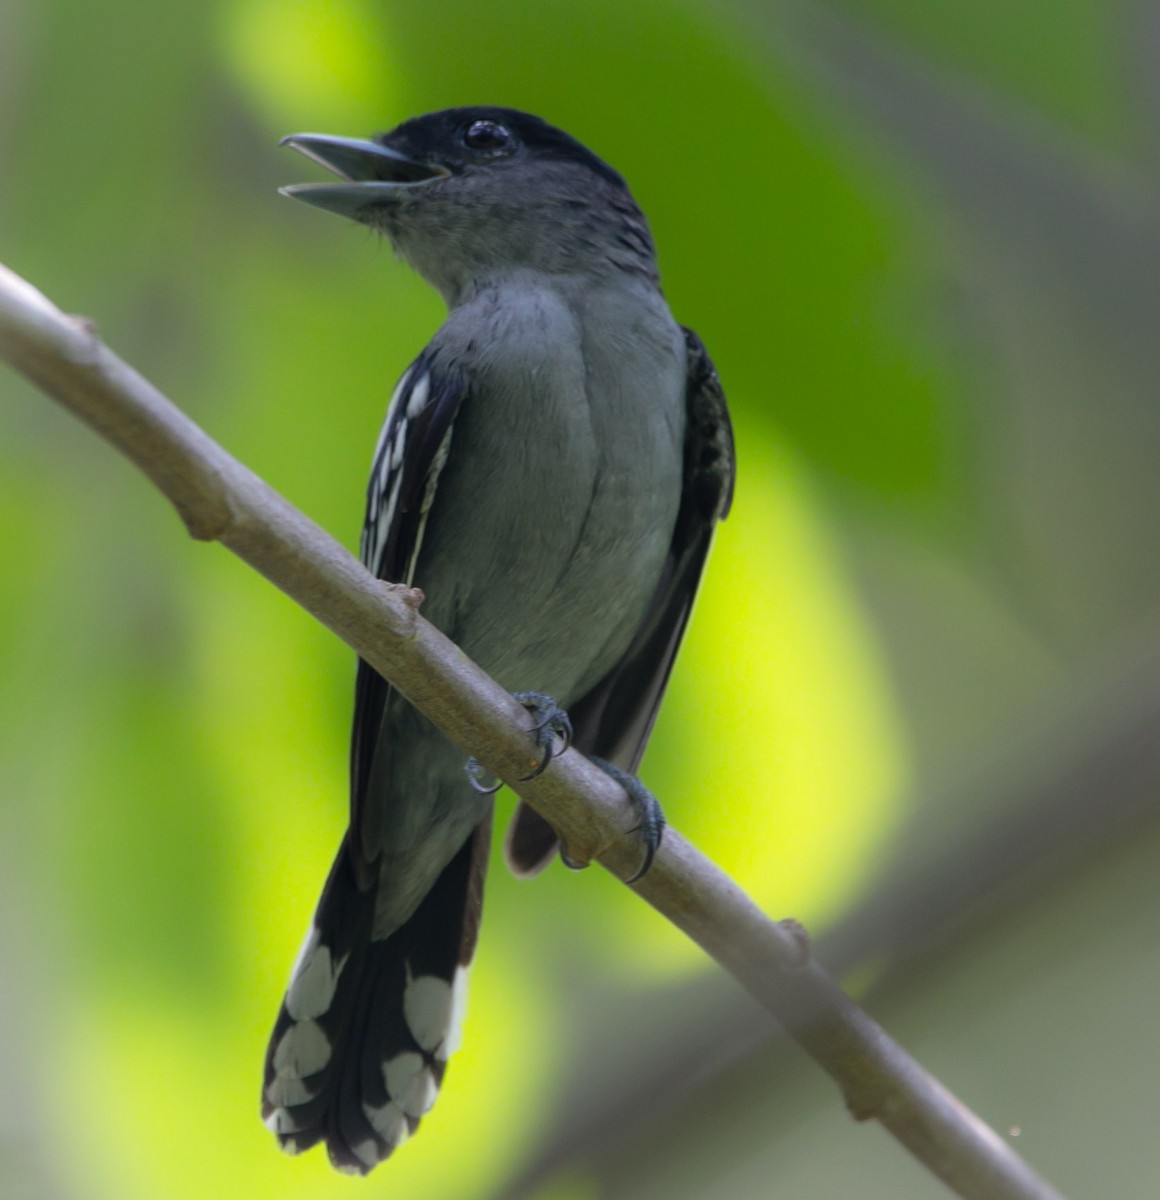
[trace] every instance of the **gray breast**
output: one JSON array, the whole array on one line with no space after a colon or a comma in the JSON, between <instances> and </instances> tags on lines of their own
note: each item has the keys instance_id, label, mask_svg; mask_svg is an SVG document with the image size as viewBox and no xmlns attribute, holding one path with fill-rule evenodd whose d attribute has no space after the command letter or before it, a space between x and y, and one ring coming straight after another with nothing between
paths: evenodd
<instances>
[{"instance_id":1,"label":"gray breast","mask_svg":"<svg viewBox=\"0 0 1160 1200\"><path fill-rule=\"evenodd\" d=\"M469 395L456 420L448 463L436 497L415 581L427 592L429 617L507 687L549 691L564 705L582 695L623 652L658 581L679 501L683 428L683 342L658 293L635 283L599 291L529 285L525 282L482 293L471 305L454 313L437 336L457 355L471 382Z\"/></svg>"}]
</instances>

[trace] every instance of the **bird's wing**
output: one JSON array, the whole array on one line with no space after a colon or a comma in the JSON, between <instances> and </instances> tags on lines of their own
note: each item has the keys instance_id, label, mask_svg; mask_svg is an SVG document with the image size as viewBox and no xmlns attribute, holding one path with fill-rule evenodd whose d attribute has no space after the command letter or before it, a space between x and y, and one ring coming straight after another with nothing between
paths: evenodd
<instances>
[{"instance_id":1,"label":"bird's wing","mask_svg":"<svg viewBox=\"0 0 1160 1200\"><path fill-rule=\"evenodd\" d=\"M652 728L692 606L716 522L727 514L732 498L735 470L734 445L726 402L718 375L698 335L684 328L687 358L686 415L682 497L664 570L645 617L624 656L586 696L569 707L576 746L584 752L597 755L630 772L635 771ZM521 803L509 829L505 848L509 866L518 874L530 874L544 865L554 851L555 837L545 820Z\"/></svg>"},{"instance_id":2,"label":"bird's wing","mask_svg":"<svg viewBox=\"0 0 1160 1200\"><path fill-rule=\"evenodd\" d=\"M447 459L455 417L467 391L463 375L447 365L437 351L425 350L403 374L393 394L372 462L360 548L361 561L377 578L410 585L426 528L427 518L438 480ZM373 668L360 659L357 670L350 764L351 784L350 852L360 876L365 864L377 857L378 845L365 845L363 834L368 818L373 825L375 815L365 812L365 799L384 709L391 688Z\"/></svg>"}]
</instances>

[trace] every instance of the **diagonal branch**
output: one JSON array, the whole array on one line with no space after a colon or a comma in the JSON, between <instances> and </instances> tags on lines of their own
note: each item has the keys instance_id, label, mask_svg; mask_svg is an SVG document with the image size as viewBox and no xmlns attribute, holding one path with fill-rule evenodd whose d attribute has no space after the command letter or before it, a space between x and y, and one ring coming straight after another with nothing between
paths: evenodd
<instances>
[{"instance_id":1,"label":"diagonal branch","mask_svg":"<svg viewBox=\"0 0 1160 1200\"><path fill-rule=\"evenodd\" d=\"M174 504L193 538L220 541L325 624L403 693L453 741L508 783L558 829L572 859L598 861L624 881L638 866L636 840L623 832L629 812L621 789L577 752L569 751L531 782L518 782L531 764L527 712L418 613L422 593L375 580L346 550L231 456L100 341L88 321L63 314L29 284L0 265L0 355L133 460ZM670 829L650 871L631 888L717 960L783 1023L798 1043L838 1082L856 1119L877 1119L956 1194L971 1200L1057 1200L1060 1194L1039 1178L1001 1138L908 1056L811 958L805 933L792 922L773 923L721 870Z\"/></svg>"}]
</instances>

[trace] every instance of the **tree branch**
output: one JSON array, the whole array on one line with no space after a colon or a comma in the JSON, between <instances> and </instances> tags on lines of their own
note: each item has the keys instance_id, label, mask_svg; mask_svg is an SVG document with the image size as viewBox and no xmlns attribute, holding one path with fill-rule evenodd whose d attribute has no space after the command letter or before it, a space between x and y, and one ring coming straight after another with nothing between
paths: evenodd
<instances>
[{"instance_id":1,"label":"tree branch","mask_svg":"<svg viewBox=\"0 0 1160 1200\"><path fill-rule=\"evenodd\" d=\"M375 580L348 552L224 450L98 339L90 322L65 315L28 283L0 265L0 355L135 462L173 503L194 538L220 541L325 624L392 683L451 739L512 787L557 828L571 858L597 861L623 880L638 866L639 848L623 828L630 814L621 788L574 750L561 756L536 780L519 782L534 762L526 711L418 613L422 593ZM1059 1194L1035 1174L1002 1139L916 1063L846 995L810 956L804 932L792 922L774 923L716 866L670 828L652 867L631 889L682 930L746 987L838 1083L855 1118L878 1120L940 1179L967 1200L1058 1200Z\"/></svg>"}]
</instances>

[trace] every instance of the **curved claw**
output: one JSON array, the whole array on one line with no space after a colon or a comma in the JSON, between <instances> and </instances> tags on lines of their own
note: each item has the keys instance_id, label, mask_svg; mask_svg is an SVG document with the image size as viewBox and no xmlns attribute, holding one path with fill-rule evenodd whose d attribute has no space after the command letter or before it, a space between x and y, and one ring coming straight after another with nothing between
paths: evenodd
<instances>
[{"instance_id":1,"label":"curved claw","mask_svg":"<svg viewBox=\"0 0 1160 1200\"><path fill-rule=\"evenodd\" d=\"M521 778L521 783L535 778L543 772L553 758L565 752L572 744L573 728L567 712L559 707L553 698L545 694L532 691L515 692L512 696L527 709L537 721L531 731L537 745L542 749L542 758L531 773ZM486 772L476 758L469 758L463 768L475 793L485 796L495 794L502 785L502 780L497 780L492 784L483 783L481 778Z\"/></svg>"},{"instance_id":2,"label":"curved claw","mask_svg":"<svg viewBox=\"0 0 1160 1200\"><path fill-rule=\"evenodd\" d=\"M484 772L484 767L473 757L467 760L464 767L465 772L474 791L481 795L491 795L497 792L502 785L502 780L498 780L493 784L485 784L481 782L480 777Z\"/></svg>"},{"instance_id":3,"label":"curved claw","mask_svg":"<svg viewBox=\"0 0 1160 1200\"><path fill-rule=\"evenodd\" d=\"M638 870L624 882L631 884L636 882L648 872L662 841L666 822L659 802L637 777L596 756L590 756L590 761L611 778L622 786L639 815L640 820L628 833L641 832L645 848L644 860Z\"/></svg>"},{"instance_id":4,"label":"curved claw","mask_svg":"<svg viewBox=\"0 0 1160 1200\"><path fill-rule=\"evenodd\" d=\"M537 720L532 732L536 742L542 751L542 758L532 772L521 778L520 782L525 782L535 778L546 769L552 758L564 753L571 745L573 733L571 721L566 711L560 708L551 696L533 691L523 691L512 694ZM560 744L557 749L555 739L560 738Z\"/></svg>"}]
</instances>

